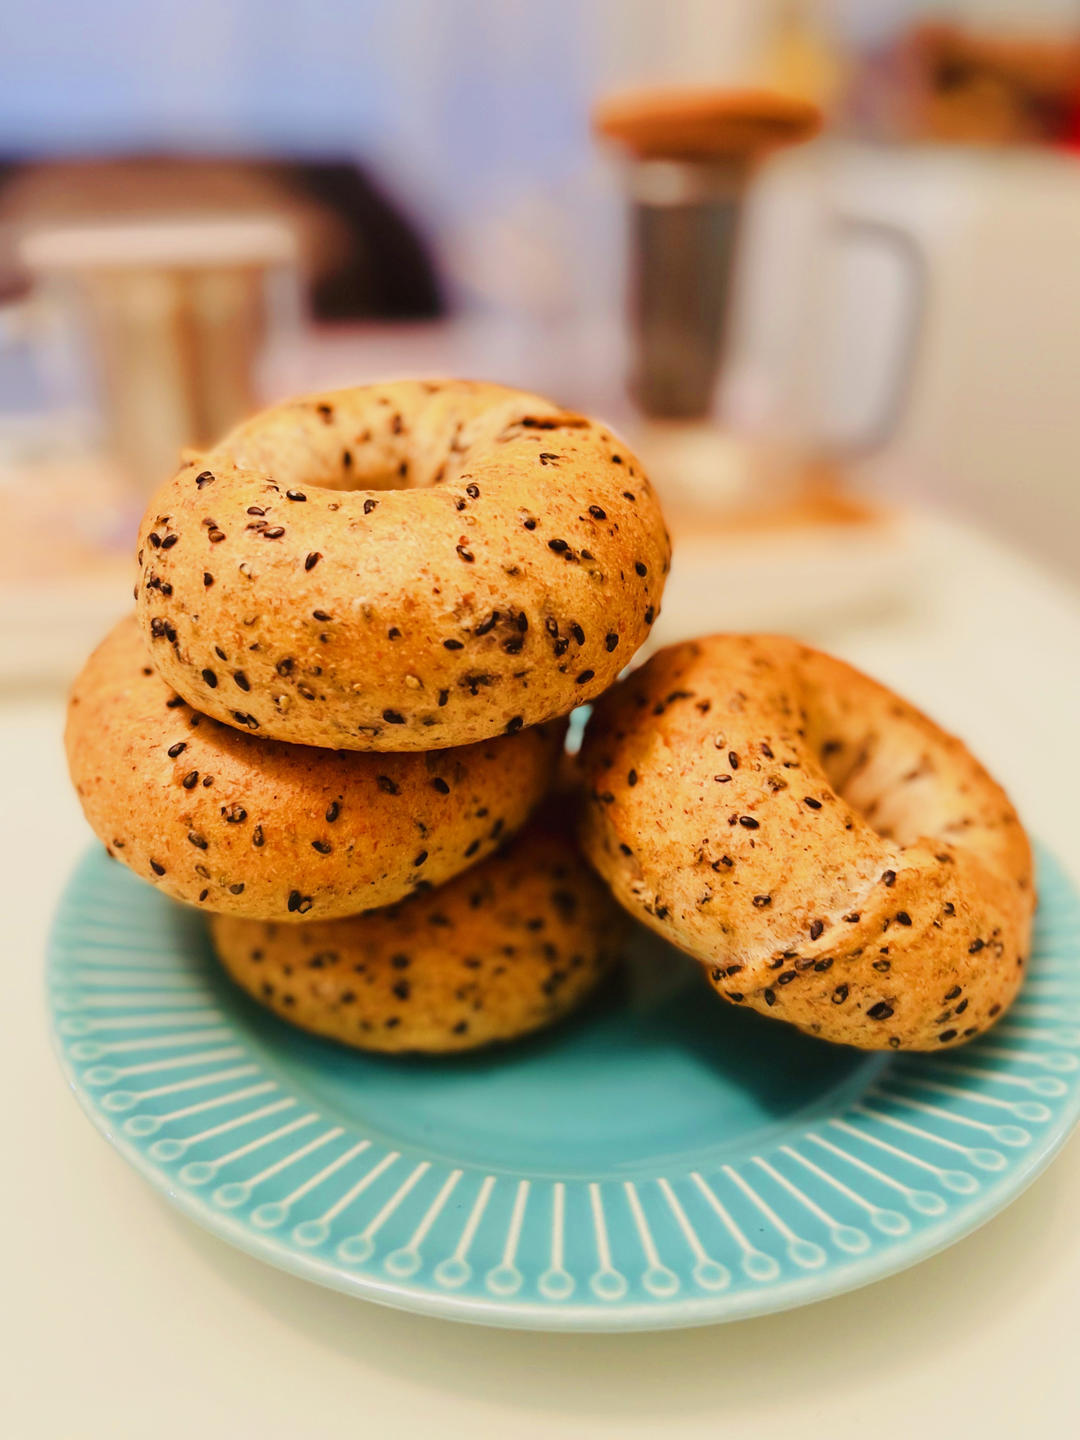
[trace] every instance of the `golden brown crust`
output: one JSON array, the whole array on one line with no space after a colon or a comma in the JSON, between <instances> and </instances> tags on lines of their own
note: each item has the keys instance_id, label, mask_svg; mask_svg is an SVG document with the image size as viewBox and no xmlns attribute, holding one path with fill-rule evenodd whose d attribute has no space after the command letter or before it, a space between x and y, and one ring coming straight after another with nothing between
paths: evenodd
<instances>
[{"instance_id":1,"label":"golden brown crust","mask_svg":"<svg viewBox=\"0 0 1080 1440\"><path fill-rule=\"evenodd\" d=\"M644 159L703 160L753 160L778 147L805 141L818 133L823 122L820 110L812 102L770 91L683 87L637 91L606 97L593 111L594 130Z\"/></svg>"},{"instance_id":2,"label":"golden brown crust","mask_svg":"<svg viewBox=\"0 0 1080 1440\"><path fill-rule=\"evenodd\" d=\"M591 796L582 824L583 849L627 909L709 966L710 979L721 995L827 1039L868 1048L934 1049L961 1042L986 1029L1013 999L1023 977L1035 900L1029 842L1008 798L964 746L892 692L842 662L783 637L716 636L664 649L602 699L588 728L580 765Z\"/></svg>"},{"instance_id":3,"label":"golden brown crust","mask_svg":"<svg viewBox=\"0 0 1080 1440\"><path fill-rule=\"evenodd\" d=\"M614 962L625 920L610 896L582 862L570 838L533 824L498 854L441 887L385 909L360 916L296 927L218 916L210 924L217 955L234 980L260 1002L299 1027L366 1050L452 1052L509 1040L554 1022L581 1003Z\"/></svg>"},{"instance_id":4,"label":"golden brown crust","mask_svg":"<svg viewBox=\"0 0 1080 1440\"><path fill-rule=\"evenodd\" d=\"M138 616L158 670L193 706L227 724L291 743L357 750L428 750L473 742L558 717L606 689L645 638L658 611L671 550L655 495L632 453L603 427L534 396L485 383L409 381L330 393L276 407L254 418L159 489L144 519L139 538Z\"/></svg>"},{"instance_id":5,"label":"golden brown crust","mask_svg":"<svg viewBox=\"0 0 1080 1440\"><path fill-rule=\"evenodd\" d=\"M240 732L193 711L153 670L133 617L119 623L89 659L72 690L65 738L70 772L91 827L118 859L169 895L212 911L287 921L334 917L393 903L424 885L440 884L491 852L521 825L548 789L561 751L562 726L555 724L461 748L428 754L369 755L285 745Z\"/></svg>"}]
</instances>

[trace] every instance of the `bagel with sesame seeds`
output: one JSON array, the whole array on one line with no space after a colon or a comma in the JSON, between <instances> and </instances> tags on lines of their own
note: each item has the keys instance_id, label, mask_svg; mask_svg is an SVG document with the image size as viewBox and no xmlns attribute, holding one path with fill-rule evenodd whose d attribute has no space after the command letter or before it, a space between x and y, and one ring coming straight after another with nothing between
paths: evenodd
<instances>
[{"instance_id":1,"label":"bagel with sesame seeds","mask_svg":"<svg viewBox=\"0 0 1080 1440\"><path fill-rule=\"evenodd\" d=\"M212 941L222 965L240 987L292 1024L355 1047L386 1052L452 1053L510 1040L551 1024L578 1006L613 966L626 920L606 889L582 862L572 839L542 822L530 825L497 854L440 887L384 909L345 919L290 926L218 915L210 919Z\"/></svg>"},{"instance_id":2,"label":"bagel with sesame seeds","mask_svg":"<svg viewBox=\"0 0 1080 1440\"><path fill-rule=\"evenodd\" d=\"M869 1049L933 1050L962 1043L987 1030L1011 1003L1023 979L1036 898L1029 841L1005 793L962 744L894 693L843 662L784 637L723 634L668 647L603 697L589 723L578 766L589 792L580 833L585 853L628 911L705 964L712 985L723 997L831 1041Z\"/></svg>"},{"instance_id":3,"label":"bagel with sesame seeds","mask_svg":"<svg viewBox=\"0 0 1080 1440\"><path fill-rule=\"evenodd\" d=\"M489 854L522 825L550 786L562 750L563 725L555 723L467 746L426 754L375 755L286 745L241 732L194 711L154 670L133 616L119 623L87 661L70 695L65 739L70 773L88 822L113 855L166 894L208 910L269 920L301 921L340 916L390 904L419 889L444 882Z\"/></svg>"},{"instance_id":4,"label":"bagel with sesame seeds","mask_svg":"<svg viewBox=\"0 0 1080 1440\"><path fill-rule=\"evenodd\" d=\"M646 637L659 609L671 548L656 498L636 458L602 426L533 395L482 382L402 382L343 390L273 407L238 427L215 448L187 462L153 497L138 539L137 614L157 670L191 705L225 724L283 742L350 750L429 750L472 743L559 717L607 688Z\"/></svg>"}]
</instances>

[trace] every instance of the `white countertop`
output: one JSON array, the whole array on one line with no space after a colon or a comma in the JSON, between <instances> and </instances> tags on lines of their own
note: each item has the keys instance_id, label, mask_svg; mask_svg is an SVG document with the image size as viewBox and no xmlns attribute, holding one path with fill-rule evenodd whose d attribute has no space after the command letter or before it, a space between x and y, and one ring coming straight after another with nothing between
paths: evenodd
<instances>
[{"instance_id":1,"label":"white countertop","mask_svg":"<svg viewBox=\"0 0 1080 1440\"><path fill-rule=\"evenodd\" d=\"M6 825L0 835L8 984L0 1053L6 1100L0 1234L3 1238L1 1428L7 1440L202 1440L353 1435L532 1436L818 1436L919 1436L1073 1434L1080 1426L1080 1224L1080 1141L1073 1140L1050 1169L1010 1209L959 1245L900 1276L811 1308L722 1327L629 1336L569 1336L486 1330L416 1317L346 1298L271 1269L209 1236L168 1208L92 1130L66 1089L49 1047L42 995L43 953L51 912L71 865L90 839L63 771L60 698L45 695L0 701ZM1080 879L1080 597L1018 556L964 528L928 520L914 526L909 563L918 580L916 600L855 624L817 621L807 635L891 682L964 736L1010 790L1028 823ZM699 575L674 575L668 624L696 615L698 630L721 627Z\"/></svg>"}]
</instances>

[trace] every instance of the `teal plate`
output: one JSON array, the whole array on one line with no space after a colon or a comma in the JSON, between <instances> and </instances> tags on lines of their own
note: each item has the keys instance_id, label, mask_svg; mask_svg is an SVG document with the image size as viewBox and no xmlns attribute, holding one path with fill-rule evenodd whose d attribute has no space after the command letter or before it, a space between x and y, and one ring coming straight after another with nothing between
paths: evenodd
<instances>
[{"instance_id":1,"label":"teal plate","mask_svg":"<svg viewBox=\"0 0 1080 1440\"><path fill-rule=\"evenodd\" d=\"M963 1236L1005 1206L1049 1162L1080 1114L1080 902L1056 863L1042 857L1037 935L1028 980L1015 1006L991 1032L962 1049L929 1056L870 1055L829 1046L714 1000L690 962L642 933L624 976L573 1021L540 1038L470 1059L423 1061L367 1057L292 1031L234 989L214 964L199 916L164 899L96 850L78 868L62 901L51 944L49 994L58 1049L71 1086L94 1123L149 1182L204 1227L277 1266L355 1295L448 1318L542 1329L645 1329L722 1321L807 1303L895 1273Z\"/></svg>"}]
</instances>

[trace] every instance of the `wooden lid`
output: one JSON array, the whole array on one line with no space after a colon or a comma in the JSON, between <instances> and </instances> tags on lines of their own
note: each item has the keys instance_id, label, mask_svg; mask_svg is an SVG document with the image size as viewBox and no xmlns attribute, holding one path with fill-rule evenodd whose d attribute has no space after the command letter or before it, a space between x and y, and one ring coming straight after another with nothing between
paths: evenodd
<instances>
[{"instance_id":1,"label":"wooden lid","mask_svg":"<svg viewBox=\"0 0 1080 1440\"><path fill-rule=\"evenodd\" d=\"M681 87L618 94L597 102L592 114L594 132L617 143L640 159L754 161L776 148L807 141L821 130L822 114L811 102L771 91Z\"/></svg>"}]
</instances>

